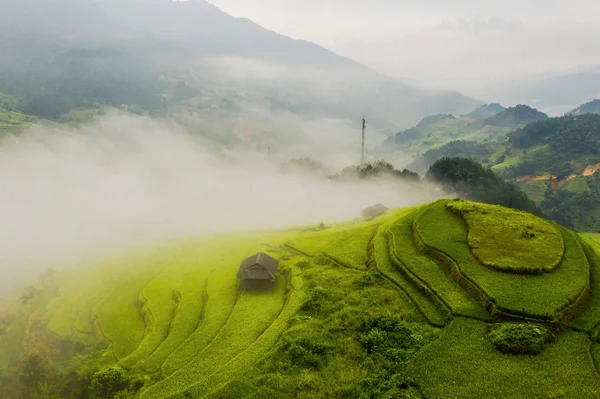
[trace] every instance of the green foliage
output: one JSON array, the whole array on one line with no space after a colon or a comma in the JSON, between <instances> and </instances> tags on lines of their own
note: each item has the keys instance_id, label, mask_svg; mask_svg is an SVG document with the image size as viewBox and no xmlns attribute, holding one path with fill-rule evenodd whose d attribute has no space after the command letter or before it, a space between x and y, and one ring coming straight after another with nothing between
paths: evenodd
<instances>
[{"instance_id":1,"label":"green foliage","mask_svg":"<svg viewBox=\"0 0 600 399\"><path fill-rule=\"evenodd\" d=\"M515 185L505 181L497 175L489 168L485 168L475 160L464 158L443 158L432 165L426 175L427 179L443 185L447 189L455 192L460 196L466 199L500 205L511 208L523 210L539 216L543 213L534 202Z\"/></svg>"},{"instance_id":2,"label":"green foliage","mask_svg":"<svg viewBox=\"0 0 600 399\"><path fill-rule=\"evenodd\" d=\"M415 181L421 180L418 174L407 169L400 170L396 170L393 165L384 160L378 160L378 161L359 166L350 166L343 169L339 175L330 176L331 178L338 179L338 178L347 179L360 179L362 180L391 177Z\"/></svg>"},{"instance_id":3,"label":"green foliage","mask_svg":"<svg viewBox=\"0 0 600 399\"><path fill-rule=\"evenodd\" d=\"M123 390L129 385L129 380L124 369L117 366L112 366L108 368L95 373L90 386L90 390L95 393L98 398L103 399L113 399L119 391Z\"/></svg>"},{"instance_id":4,"label":"green foliage","mask_svg":"<svg viewBox=\"0 0 600 399\"><path fill-rule=\"evenodd\" d=\"M492 343L497 349L503 353L512 354L539 354L542 350L545 343L549 337L549 333L546 328L532 324L504 324L494 327L490 333L490 339Z\"/></svg>"},{"instance_id":5,"label":"green foliage","mask_svg":"<svg viewBox=\"0 0 600 399\"><path fill-rule=\"evenodd\" d=\"M516 273L533 274L539 274L553 271L561 263L564 252L564 245L561 233L551 223L527 213L515 211L498 206L460 201L450 201L447 208L464 219L469 227L468 240L469 246L476 259L484 265L498 270Z\"/></svg>"},{"instance_id":6,"label":"green foliage","mask_svg":"<svg viewBox=\"0 0 600 399\"><path fill-rule=\"evenodd\" d=\"M295 335L294 330L290 331L283 336L279 351L283 359L282 363L287 364L291 367L319 369L327 362L327 358L333 347L327 338L323 334L313 330L302 329Z\"/></svg>"},{"instance_id":7,"label":"green foliage","mask_svg":"<svg viewBox=\"0 0 600 399\"><path fill-rule=\"evenodd\" d=\"M398 316L387 313L383 313L370 316L364 316L361 321L359 328L359 340L369 355L377 361L382 361L390 367L393 367L405 362L409 359L426 343L430 341L431 337L431 330L423 329L418 325L411 325L407 323Z\"/></svg>"},{"instance_id":8,"label":"green foliage","mask_svg":"<svg viewBox=\"0 0 600 399\"><path fill-rule=\"evenodd\" d=\"M598 143L598 137L600 130L600 115L596 114L583 114L585 115L571 116L571 115L535 122L515 131L509 135L509 141L514 147L521 148L529 148L537 144L549 144L554 152L561 154L576 155L588 153L600 154L600 146Z\"/></svg>"},{"instance_id":9,"label":"green foliage","mask_svg":"<svg viewBox=\"0 0 600 399\"><path fill-rule=\"evenodd\" d=\"M448 157L458 157L473 158L481 162L492 154L492 145L488 143L479 143L475 141L455 140L436 148L428 150L417 158L408 166L419 172L426 172L432 164L441 159Z\"/></svg>"}]
</instances>

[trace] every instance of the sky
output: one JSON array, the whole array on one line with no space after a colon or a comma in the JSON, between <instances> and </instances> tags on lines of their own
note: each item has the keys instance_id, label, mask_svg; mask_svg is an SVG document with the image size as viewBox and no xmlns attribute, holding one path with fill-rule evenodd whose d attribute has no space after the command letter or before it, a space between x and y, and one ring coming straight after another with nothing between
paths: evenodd
<instances>
[{"instance_id":1,"label":"sky","mask_svg":"<svg viewBox=\"0 0 600 399\"><path fill-rule=\"evenodd\" d=\"M476 95L528 76L576 71L600 65L600 52L593 50L600 46L600 26L597 22L600 14L600 3L596 0L410 0L211 0L213 4L234 16L248 18L267 28L289 36L314 42L384 73L427 88L458 89L469 94Z\"/></svg>"}]
</instances>

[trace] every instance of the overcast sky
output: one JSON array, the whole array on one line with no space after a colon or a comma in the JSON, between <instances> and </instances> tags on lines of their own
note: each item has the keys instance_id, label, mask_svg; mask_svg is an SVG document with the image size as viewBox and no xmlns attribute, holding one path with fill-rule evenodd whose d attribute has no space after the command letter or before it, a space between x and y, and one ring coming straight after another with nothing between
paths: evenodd
<instances>
[{"instance_id":1,"label":"overcast sky","mask_svg":"<svg viewBox=\"0 0 600 399\"><path fill-rule=\"evenodd\" d=\"M458 89L473 95L485 92L485 86L501 85L508 80L529 75L577 69L600 65L600 1L596 0L393 0L210 0L219 8L238 17L246 17L270 29L289 36L315 42L385 73L427 87Z\"/></svg>"}]
</instances>

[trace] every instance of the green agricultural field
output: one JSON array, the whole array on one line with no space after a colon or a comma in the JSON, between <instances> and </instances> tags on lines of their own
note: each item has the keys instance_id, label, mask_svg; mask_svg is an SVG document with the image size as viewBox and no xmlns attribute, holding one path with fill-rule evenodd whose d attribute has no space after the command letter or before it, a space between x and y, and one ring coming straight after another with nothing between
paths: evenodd
<instances>
[{"instance_id":1,"label":"green agricultural field","mask_svg":"<svg viewBox=\"0 0 600 399\"><path fill-rule=\"evenodd\" d=\"M503 354L495 350L488 338L488 330L484 322L466 319L457 319L444 331L440 339L420 353L410 366L408 372L420 387L424 398L459 398L464 399L497 398L597 398L600 394L600 378L590 355L591 340L584 334L569 331L561 335L556 341L551 343L538 356L524 355L517 356Z\"/></svg>"},{"instance_id":2,"label":"green agricultural field","mask_svg":"<svg viewBox=\"0 0 600 399\"><path fill-rule=\"evenodd\" d=\"M216 236L176 242L80 268L48 274L10 301L0 304L0 397L31 397L148 399L157 398L364 398L597 397L600 391L598 335L600 317L600 237L588 233L582 236L533 216L498 207L444 199L432 204L394 211L368 222L360 220L329 226L309 226L254 233ZM538 337L535 354L519 355L501 353L491 341L490 330L521 331L502 324L524 319L550 331L548 341ZM261 250L279 259L279 271L273 289L259 293L241 289L236 275L241 260ZM543 272L537 275L494 269L516 265ZM105 375L124 380L115 386L108 384ZM101 393L98 386L113 392Z\"/></svg>"},{"instance_id":3,"label":"green agricultural field","mask_svg":"<svg viewBox=\"0 0 600 399\"><path fill-rule=\"evenodd\" d=\"M585 177L576 177L566 181L560 188L561 190L565 190L579 194L589 191L589 187Z\"/></svg>"},{"instance_id":4,"label":"green agricultural field","mask_svg":"<svg viewBox=\"0 0 600 399\"><path fill-rule=\"evenodd\" d=\"M521 190L530 198L537 203L539 203L544 200L544 196L548 186L549 181L540 179L538 180L533 180L522 185Z\"/></svg>"},{"instance_id":5,"label":"green agricultural field","mask_svg":"<svg viewBox=\"0 0 600 399\"><path fill-rule=\"evenodd\" d=\"M468 243L473 255L484 265L502 271L527 274L539 274L553 271L562 261L564 253L564 245L561 233L550 223L525 212L521 212L494 205L475 203L464 201L453 201L448 204L448 209L464 219L468 225Z\"/></svg>"}]
</instances>

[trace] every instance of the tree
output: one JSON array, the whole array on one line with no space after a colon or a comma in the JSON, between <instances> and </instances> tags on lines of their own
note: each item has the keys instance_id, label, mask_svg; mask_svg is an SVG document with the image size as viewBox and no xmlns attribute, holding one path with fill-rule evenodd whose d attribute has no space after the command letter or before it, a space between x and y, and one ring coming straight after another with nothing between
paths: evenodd
<instances>
[{"instance_id":1,"label":"tree","mask_svg":"<svg viewBox=\"0 0 600 399\"><path fill-rule=\"evenodd\" d=\"M539 216L543 215L539 207L524 193L514 184L506 182L489 168L485 168L474 160L467 158L443 158L432 165L427 173L426 178L441 185L449 192L455 192L460 196L466 199L500 205L529 212Z\"/></svg>"},{"instance_id":2,"label":"tree","mask_svg":"<svg viewBox=\"0 0 600 399\"><path fill-rule=\"evenodd\" d=\"M129 379L127 378L125 370L117 366L112 366L108 368L95 373L90 385L90 390L96 394L98 398L105 399L112 399L120 391L124 390L129 385Z\"/></svg>"}]
</instances>

